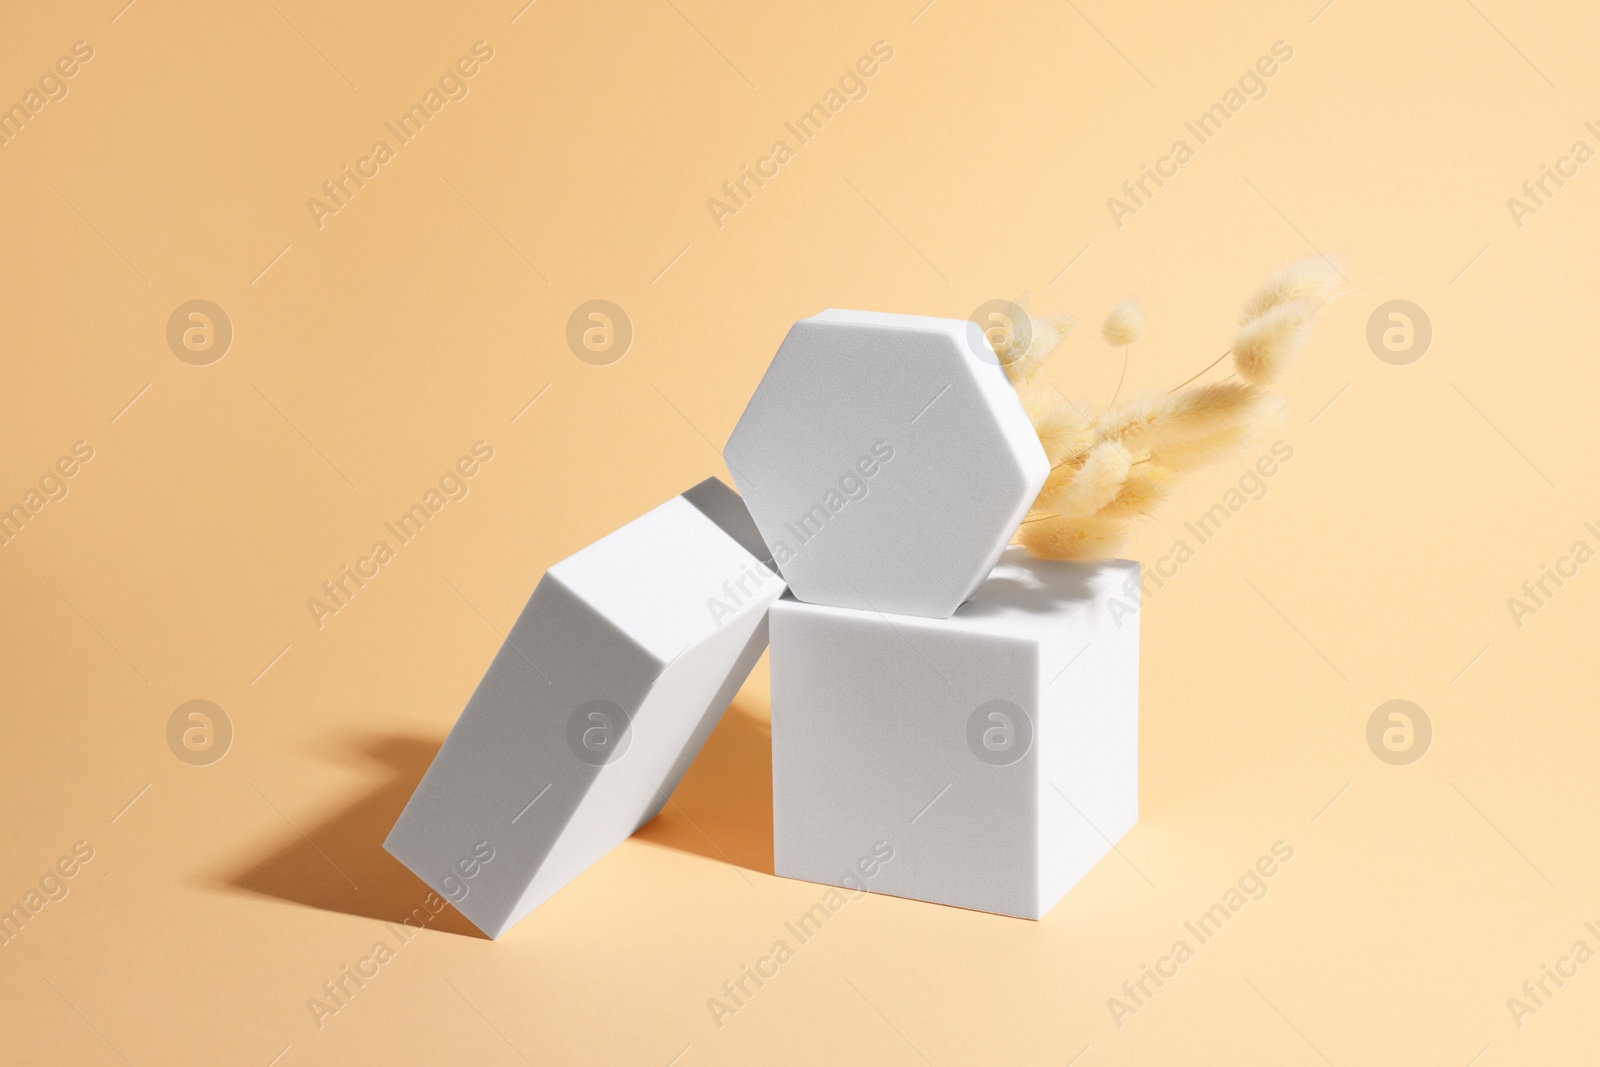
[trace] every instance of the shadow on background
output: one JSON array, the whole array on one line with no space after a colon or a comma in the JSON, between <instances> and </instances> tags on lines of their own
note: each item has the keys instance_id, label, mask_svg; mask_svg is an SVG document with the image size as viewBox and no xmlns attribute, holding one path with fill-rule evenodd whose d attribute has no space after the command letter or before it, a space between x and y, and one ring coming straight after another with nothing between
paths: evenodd
<instances>
[{"instance_id":1,"label":"shadow on background","mask_svg":"<svg viewBox=\"0 0 1600 1067\"><path fill-rule=\"evenodd\" d=\"M707 741L660 815L634 835L649 842L773 875L774 859L770 722L747 711L736 698Z\"/></svg>"},{"instance_id":2,"label":"shadow on background","mask_svg":"<svg viewBox=\"0 0 1600 1067\"><path fill-rule=\"evenodd\" d=\"M482 938L486 937L448 903L434 916L423 904L430 896L429 886L383 849L383 842L443 741L404 735L371 735L356 741L349 751L363 761L376 760L390 768L391 776L384 785L358 801L313 824L300 823L288 843L245 868L223 876L227 885L325 910L399 923L417 912L413 925L427 918L426 928Z\"/></svg>"},{"instance_id":3,"label":"shadow on background","mask_svg":"<svg viewBox=\"0 0 1600 1067\"><path fill-rule=\"evenodd\" d=\"M430 895L429 887L382 848L385 839L443 742L411 735L369 735L348 748L360 761L377 760L392 771L389 780L365 797L312 824L301 823L287 843L243 868L222 875L232 887L326 910L392 922L412 917ZM661 814L637 832L638 837L652 843L770 874L774 871L770 725L734 703L717 726ZM431 929L482 938L486 936L448 904L426 924Z\"/></svg>"}]
</instances>

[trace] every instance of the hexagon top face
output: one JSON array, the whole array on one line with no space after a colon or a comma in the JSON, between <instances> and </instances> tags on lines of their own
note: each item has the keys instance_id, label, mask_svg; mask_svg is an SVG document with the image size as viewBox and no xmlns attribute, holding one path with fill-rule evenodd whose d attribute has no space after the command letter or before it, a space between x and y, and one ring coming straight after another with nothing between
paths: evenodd
<instances>
[{"instance_id":1,"label":"hexagon top face","mask_svg":"<svg viewBox=\"0 0 1600 1067\"><path fill-rule=\"evenodd\" d=\"M949 617L983 583L1048 476L1048 462L1029 420L989 343L975 323L959 320L831 309L792 326L724 449L725 459L762 537L795 597L832 606L936 618Z\"/></svg>"}]
</instances>

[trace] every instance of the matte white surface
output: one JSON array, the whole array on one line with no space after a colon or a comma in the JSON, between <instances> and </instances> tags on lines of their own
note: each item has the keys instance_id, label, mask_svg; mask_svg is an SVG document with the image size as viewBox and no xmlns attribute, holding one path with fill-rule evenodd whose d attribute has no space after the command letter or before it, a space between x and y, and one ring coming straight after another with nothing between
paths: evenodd
<instances>
[{"instance_id":1,"label":"matte white surface","mask_svg":"<svg viewBox=\"0 0 1600 1067\"><path fill-rule=\"evenodd\" d=\"M795 597L806 602L946 619L977 589L1014 533L1048 476L1047 459L1017 396L979 327L968 321L831 309L792 326L725 447L724 456L756 524Z\"/></svg>"},{"instance_id":2,"label":"matte white surface","mask_svg":"<svg viewBox=\"0 0 1600 1067\"><path fill-rule=\"evenodd\" d=\"M768 606L783 592L783 581L740 543L758 543L733 491L711 478L548 569L385 843L387 849L492 938L499 935L657 814L766 646ZM632 716L627 748L612 762L597 766L578 758L568 741L569 721L576 709L592 700L610 701ZM463 876L462 859L492 851L488 862L467 861L472 877ZM713 597L727 610L712 610Z\"/></svg>"},{"instance_id":3,"label":"matte white surface","mask_svg":"<svg viewBox=\"0 0 1600 1067\"><path fill-rule=\"evenodd\" d=\"M1097 564L1044 562L1012 547L973 599L946 621L803 604L787 595L771 611L772 741L776 874L831 884L877 841L889 842L895 855L872 880L871 891L1022 917L1039 919L1136 823L1138 808L1138 614L1110 613L1106 600L1138 580L1138 564L1120 560ZM1000 767L980 759L968 744L968 722L976 708L996 699L1013 702L1032 722L1032 744L1019 761Z\"/></svg>"}]
</instances>

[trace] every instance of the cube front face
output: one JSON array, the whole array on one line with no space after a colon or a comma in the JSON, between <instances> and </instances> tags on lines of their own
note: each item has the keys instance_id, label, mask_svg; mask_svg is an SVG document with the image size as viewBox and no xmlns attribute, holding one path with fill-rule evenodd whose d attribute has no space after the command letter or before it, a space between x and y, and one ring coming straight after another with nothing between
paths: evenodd
<instances>
[{"instance_id":1,"label":"cube front face","mask_svg":"<svg viewBox=\"0 0 1600 1067\"><path fill-rule=\"evenodd\" d=\"M806 602L936 618L948 617L983 581L1042 486L1049 470L1042 448L989 343L975 324L958 320L832 310L794 324L727 443L725 456L762 537L796 597Z\"/></svg>"},{"instance_id":2,"label":"cube front face","mask_svg":"<svg viewBox=\"0 0 1600 1067\"><path fill-rule=\"evenodd\" d=\"M889 624L875 614L813 606L786 599L774 605L771 616L773 721L774 844L777 875L831 883L884 841L894 853L867 885L873 891L1010 914L1029 914L1035 894L1036 766L1026 757L1009 764L979 759L968 745L968 721L975 709L994 698L1031 708L1037 696L1035 651L1019 641L977 638L901 616Z\"/></svg>"},{"instance_id":3,"label":"cube front face","mask_svg":"<svg viewBox=\"0 0 1600 1067\"><path fill-rule=\"evenodd\" d=\"M1095 566L1033 562L1013 549L975 599L948 621L893 617L779 600L771 614L775 858L777 874L832 884L882 842L894 852L864 884L874 891L1027 918L1041 918L1137 818L1137 616L1115 625L1105 607L1135 565L1119 562Z\"/></svg>"},{"instance_id":4,"label":"cube front face","mask_svg":"<svg viewBox=\"0 0 1600 1067\"><path fill-rule=\"evenodd\" d=\"M604 855L658 811L766 645L766 609L783 590L783 582L696 505L680 496L548 570L386 841L384 846L488 935L498 935Z\"/></svg>"}]
</instances>

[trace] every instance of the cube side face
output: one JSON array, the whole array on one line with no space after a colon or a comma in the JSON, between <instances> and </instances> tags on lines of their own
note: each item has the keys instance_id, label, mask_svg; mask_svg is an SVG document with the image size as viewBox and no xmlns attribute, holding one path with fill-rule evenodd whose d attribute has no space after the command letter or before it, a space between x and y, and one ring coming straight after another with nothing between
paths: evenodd
<instances>
[{"instance_id":1,"label":"cube side face","mask_svg":"<svg viewBox=\"0 0 1600 1067\"><path fill-rule=\"evenodd\" d=\"M721 687L710 700L676 761L663 777L653 802L638 822L640 828L658 815L730 706L769 643L769 626L766 611L782 591L781 585L761 603L759 619L744 640L743 648L737 653ZM736 632L743 634L742 628Z\"/></svg>"},{"instance_id":2,"label":"cube side face","mask_svg":"<svg viewBox=\"0 0 1600 1067\"><path fill-rule=\"evenodd\" d=\"M549 568L549 574L559 579L614 624L663 662L669 661L688 645L711 635L747 601L781 592L782 581L699 507L679 495Z\"/></svg>"},{"instance_id":3,"label":"cube side face","mask_svg":"<svg viewBox=\"0 0 1600 1067\"><path fill-rule=\"evenodd\" d=\"M677 498L548 570L387 839L385 847L491 937L500 933L632 833L660 805L660 789L669 792L726 707L761 651L767 606L783 591L783 582L698 509Z\"/></svg>"},{"instance_id":4,"label":"cube side face","mask_svg":"<svg viewBox=\"0 0 1600 1067\"><path fill-rule=\"evenodd\" d=\"M794 324L730 438L724 453L757 526L796 597L806 602L936 618L949 617L984 579L1046 479L1049 466L1024 411L977 326L966 321L831 311ZM973 339L989 353L989 363L972 351Z\"/></svg>"},{"instance_id":5,"label":"cube side face","mask_svg":"<svg viewBox=\"0 0 1600 1067\"><path fill-rule=\"evenodd\" d=\"M1070 619L1070 634L1063 646L1072 660L1044 666L1047 675L1061 669L1056 681L1042 680L1042 709L1039 733L1045 758L1041 768L1038 915L1045 915L1136 824L1138 817L1138 778L1139 614L1111 610L1112 597L1121 597L1130 579L1137 586L1140 565L1123 559L1100 563L1068 565L1081 575L1088 599Z\"/></svg>"},{"instance_id":6,"label":"cube side face","mask_svg":"<svg viewBox=\"0 0 1600 1067\"><path fill-rule=\"evenodd\" d=\"M1037 699L1038 649L1032 642L982 633L955 620L931 622L814 606L785 598L771 612L775 862L777 874L842 886L847 875L871 891L1005 914L1032 917L1038 897L1038 751L980 756L982 729L1003 728L980 711L1021 708L1032 717ZM861 862L890 853L866 878Z\"/></svg>"}]
</instances>

